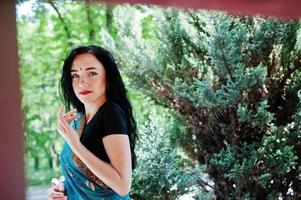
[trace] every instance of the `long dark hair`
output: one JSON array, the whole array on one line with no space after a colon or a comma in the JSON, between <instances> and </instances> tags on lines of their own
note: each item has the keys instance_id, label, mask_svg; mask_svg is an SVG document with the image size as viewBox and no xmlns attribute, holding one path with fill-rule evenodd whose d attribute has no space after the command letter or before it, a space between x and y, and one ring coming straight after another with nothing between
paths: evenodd
<instances>
[{"instance_id":1,"label":"long dark hair","mask_svg":"<svg viewBox=\"0 0 301 200\"><path fill-rule=\"evenodd\" d=\"M84 104L77 98L74 92L72 85L71 71L71 67L76 56L87 53L93 55L101 62L104 67L106 75L106 97L111 101L117 104L122 108L125 113L127 120L127 124L129 132L130 146L131 148L132 166L134 170L136 163L136 156L134 150L135 146L135 142L137 137L136 131L137 127L136 122L133 116L132 107L128 98L127 93L116 62L111 53L103 48L98 46L90 45L92 46L84 46L78 47L72 50L65 60L63 66L62 76L60 82L60 89L61 95L66 106L70 109L70 104L74 107L80 112L85 112Z\"/></svg>"}]
</instances>

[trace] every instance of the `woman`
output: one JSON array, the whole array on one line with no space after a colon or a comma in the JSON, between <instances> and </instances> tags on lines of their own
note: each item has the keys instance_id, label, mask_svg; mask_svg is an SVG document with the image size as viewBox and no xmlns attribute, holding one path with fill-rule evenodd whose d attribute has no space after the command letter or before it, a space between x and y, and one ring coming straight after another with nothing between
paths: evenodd
<instances>
[{"instance_id":1,"label":"woman","mask_svg":"<svg viewBox=\"0 0 301 200\"><path fill-rule=\"evenodd\" d=\"M65 179L63 184L55 184L49 190L49 199L102 199L129 199L129 192L131 185L131 180L132 170L135 164L135 157L134 150L136 134L136 124L132 112L132 108L126 94L126 90L115 61L111 54L106 50L97 46L84 46L73 49L66 59L63 66L63 71L60 85L67 108L71 105L75 108L65 114L62 105L58 112L57 129L66 141L63 148L60 158L62 171Z\"/></svg>"}]
</instances>

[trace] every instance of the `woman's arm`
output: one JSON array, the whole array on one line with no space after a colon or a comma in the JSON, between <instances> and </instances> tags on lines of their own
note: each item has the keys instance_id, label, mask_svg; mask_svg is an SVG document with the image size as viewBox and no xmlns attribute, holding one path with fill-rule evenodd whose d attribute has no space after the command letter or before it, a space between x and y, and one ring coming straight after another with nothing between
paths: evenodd
<instances>
[{"instance_id":1,"label":"woman's arm","mask_svg":"<svg viewBox=\"0 0 301 200\"><path fill-rule=\"evenodd\" d=\"M117 134L109 135L103 138L104 147L109 158L111 163L108 163L101 160L88 150L82 143L78 142L69 146L73 151L90 170L100 179L107 185L111 188L121 196L127 195L130 190L132 177L131 160L131 155L130 148L129 139L127 135Z\"/></svg>"},{"instance_id":2,"label":"woman's arm","mask_svg":"<svg viewBox=\"0 0 301 200\"><path fill-rule=\"evenodd\" d=\"M80 141L79 136L73 128L68 124L77 117L73 115L77 111L73 110L65 114L62 106L59 110L57 117L58 118L57 127L58 132L62 135L72 150L91 171L100 179L107 185L120 195L123 196L129 192L131 184L131 178L132 172L131 165L131 155L130 148L129 139L127 135L120 134L116 134L105 136L103 139L104 146L107 154L110 160L110 164L101 160L88 150Z\"/></svg>"}]
</instances>

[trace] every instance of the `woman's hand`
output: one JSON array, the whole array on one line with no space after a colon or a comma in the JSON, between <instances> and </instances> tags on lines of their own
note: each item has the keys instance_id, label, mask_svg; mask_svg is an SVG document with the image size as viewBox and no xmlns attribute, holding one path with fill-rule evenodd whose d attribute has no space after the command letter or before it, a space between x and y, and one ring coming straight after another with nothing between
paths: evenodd
<instances>
[{"instance_id":1,"label":"woman's hand","mask_svg":"<svg viewBox=\"0 0 301 200\"><path fill-rule=\"evenodd\" d=\"M73 146L73 145L78 143L79 141L79 136L76 132L70 125L71 122L76 119L80 117L76 113L77 109L74 109L65 114L64 113L64 107L62 106L61 105L57 114L57 130L60 134L66 141L69 145L69 146Z\"/></svg>"},{"instance_id":2,"label":"woman's hand","mask_svg":"<svg viewBox=\"0 0 301 200\"><path fill-rule=\"evenodd\" d=\"M51 200L66 200L68 199L67 196L64 195L65 190L64 183L58 183L52 182L52 187L48 189L48 199Z\"/></svg>"}]
</instances>

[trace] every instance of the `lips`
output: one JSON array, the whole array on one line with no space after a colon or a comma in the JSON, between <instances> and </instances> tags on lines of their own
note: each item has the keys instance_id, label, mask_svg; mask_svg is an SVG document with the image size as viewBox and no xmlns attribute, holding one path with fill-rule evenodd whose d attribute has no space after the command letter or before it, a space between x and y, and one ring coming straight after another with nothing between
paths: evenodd
<instances>
[{"instance_id":1,"label":"lips","mask_svg":"<svg viewBox=\"0 0 301 200\"><path fill-rule=\"evenodd\" d=\"M82 91L80 91L79 94L83 95L87 95L91 93L92 93L92 91L84 90Z\"/></svg>"}]
</instances>

